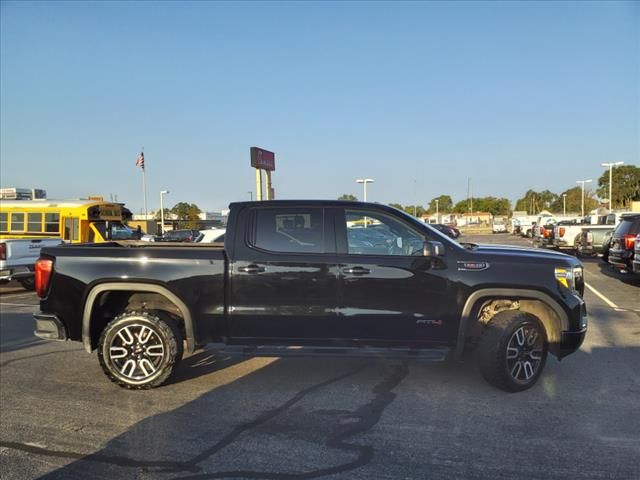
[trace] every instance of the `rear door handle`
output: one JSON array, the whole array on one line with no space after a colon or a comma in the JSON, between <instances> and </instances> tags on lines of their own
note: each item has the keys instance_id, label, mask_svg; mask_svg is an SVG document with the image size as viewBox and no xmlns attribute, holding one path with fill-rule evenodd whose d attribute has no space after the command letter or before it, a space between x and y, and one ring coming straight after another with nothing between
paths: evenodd
<instances>
[{"instance_id":1,"label":"rear door handle","mask_svg":"<svg viewBox=\"0 0 640 480\"><path fill-rule=\"evenodd\" d=\"M366 275L370 273L370 270L366 268L358 266L354 267L349 267L342 269L343 273L347 274L360 275Z\"/></svg>"},{"instance_id":2,"label":"rear door handle","mask_svg":"<svg viewBox=\"0 0 640 480\"><path fill-rule=\"evenodd\" d=\"M265 268L257 265L252 264L244 267L240 267L238 270L241 272L252 274L260 273L265 272Z\"/></svg>"}]
</instances>

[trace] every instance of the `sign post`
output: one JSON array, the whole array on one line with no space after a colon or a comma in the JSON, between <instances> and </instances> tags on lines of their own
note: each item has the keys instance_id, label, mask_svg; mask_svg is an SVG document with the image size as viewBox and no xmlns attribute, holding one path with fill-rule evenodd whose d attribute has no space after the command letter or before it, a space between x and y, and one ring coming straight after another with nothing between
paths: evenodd
<instances>
[{"instance_id":1,"label":"sign post","mask_svg":"<svg viewBox=\"0 0 640 480\"><path fill-rule=\"evenodd\" d=\"M251 166L256 169L256 200L263 200L263 196L268 200L274 199L273 189L272 185L271 172L275 170L275 153L273 152L256 147L250 147ZM265 170L266 183L263 195L262 180L261 170Z\"/></svg>"}]
</instances>

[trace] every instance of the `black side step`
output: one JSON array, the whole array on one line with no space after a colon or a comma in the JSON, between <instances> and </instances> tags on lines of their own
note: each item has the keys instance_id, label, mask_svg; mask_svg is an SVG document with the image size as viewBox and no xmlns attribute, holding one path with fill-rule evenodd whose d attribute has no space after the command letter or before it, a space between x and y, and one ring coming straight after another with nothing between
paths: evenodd
<instances>
[{"instance_id":1,"label":"black side step","mask_svg":"<svg viewBox=\"0 0 640 480\"><path fill-rule=\"evenodd\" d=\"M360 358L365 357L384 358L414 359L432 362L440 362L446 359L451 350L447 348L392 348L370 347L332 347L310 346L277 346L265 345L261 346L231 345L222 345L216 350L234 356L261 357L337 357Z\"/></svg>"}]
</instances>

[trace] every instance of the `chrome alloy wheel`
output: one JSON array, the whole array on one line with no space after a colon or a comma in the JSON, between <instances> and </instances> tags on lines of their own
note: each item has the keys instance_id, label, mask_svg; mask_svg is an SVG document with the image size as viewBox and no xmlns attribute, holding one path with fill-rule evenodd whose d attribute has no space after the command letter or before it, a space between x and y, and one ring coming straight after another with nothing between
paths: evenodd
<instances>
[{"instance_id":1,"label":"chrome alloy wheel","mask_svg":"<svg viewBox=\"0 0 640 480\"><path fill-rule=\"evenodd\" d=\"M122 377L135 382L145 381L156 375L163 362L165 354L165 348L161 338L158 333L147 325L133 323L122 327L114 334L108 347L109 360L112 366Z\"/></svg>"},{"instance_id":2,"label":"chrome alloy wheel","mask_svg":"<svg viewBox=\"0 0 640 480\"><path fill-rule=\"evenodd\" d=\"M512 378L518 382L526 383L537 374L541 366L544 356L544 339L536 326L532 324L528 323L519 327L512 335L508 343L506 352L507 366L509 372Z\"/></svg>"}]
</instances>

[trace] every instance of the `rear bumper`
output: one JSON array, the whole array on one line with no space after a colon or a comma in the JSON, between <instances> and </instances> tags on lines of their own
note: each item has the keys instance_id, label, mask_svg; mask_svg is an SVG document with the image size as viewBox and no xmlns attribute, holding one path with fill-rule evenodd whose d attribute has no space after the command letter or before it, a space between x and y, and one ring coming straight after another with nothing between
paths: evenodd
<instances>
[{"instance_id":1,"label":"rear bumper","mask_svg":"<svg viewBox=\"0 0 640 480\"><path fill-rule=\"evenodd\" d=\"M64 325L56 315L39 312L33 315L36 323L36 327L34 334L38 337L47 340L56 340L63 341L69 339Z\"/></svg>"},{"instance_id":2,"label":"rear bumper","mask_svg":"<svg viewBox=\"0 0 640 480\"><path fill-rule=\"evenodd\" d=\"M20 266L18 267L12 267L0 270L0 281L7 282L16 279L32 277L35 273L27 266Z\"/></svg>"},{"instance_id":3,"label":"rear bumper","mask_svg":"<svg viewBox=\"0 0 640 480\"><path fill-rule=\"evenodd\" d=\"M609 254L608 263L618 269L631 270L632 266L633 254L633 250L628 250L610 249Z\"/></svg>"}]
</instances>

